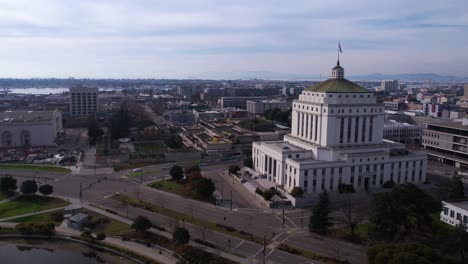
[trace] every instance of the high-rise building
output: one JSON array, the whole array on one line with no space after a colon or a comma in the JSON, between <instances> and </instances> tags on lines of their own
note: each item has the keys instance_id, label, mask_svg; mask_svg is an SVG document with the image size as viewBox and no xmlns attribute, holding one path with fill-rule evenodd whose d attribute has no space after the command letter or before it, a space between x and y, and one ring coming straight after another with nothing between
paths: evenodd
<instances>
[{"instance_id":1,"label":"high-rise building","mask_svg":"<svg viewBox=\"0 0 468 264\"><path fill-rule=\"evenodd\" d=\"M398 90L398 80L383 80L381 83L381 89L386 92L392 92Z\"/></svg>"},{"instance_id":2,"label":"high-rise building","mask_svg":"<svg viewBox=\"0 0 468 264\"><path fill-rule=\"evenodd\" d=\"M464 84L464 97L468 97L468 84Z\"/></svg>"},{"instance_id":3,"label":"high-rise building","mask_svg":"<svg viewBox=\"0 0 468 264\"><path fill-rule=\"evenodd\" d=\"M425 181L426 177L427 156L422 152L407 150L403 144L383 140L384 116L384 105L377 102L376 96L368 90L344 78L344 69L337 63L332 72L332 78L304 90L297 100L293 100L292 111L292 132L284 137L284 141L254 142L252 148L253 165L259 176L263 176L276 185L281 185L288 192L297 186L302 188L307 194L318 194L325 190L337 193L343 185L353 186L357 190L364 190L381 188L385 182L390 181L397 183L420 183Z\"/></svg>"},{"instance_id":4,"label":"high-rise building","mask_svg":"<svg viewBox=\"0 0 468 264\"><path fill-rule=\"evenodd\" d=\"M76 87L71 87L69 92L70 96L70 112L71 116L76 117L86 117L97 112L98 102L98 88L78 86L74 86Z\"/></svg>"}]
</instances>

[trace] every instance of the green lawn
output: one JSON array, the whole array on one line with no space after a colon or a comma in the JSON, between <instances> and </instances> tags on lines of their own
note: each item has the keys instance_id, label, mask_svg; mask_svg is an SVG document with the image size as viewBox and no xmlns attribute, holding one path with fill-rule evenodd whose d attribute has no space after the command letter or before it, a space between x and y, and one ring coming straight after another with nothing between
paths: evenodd
<instances>
[{"instance_id":1,"label":"green lawn","mask_svg":"<svg viewBox=\"0 0 468 264\"><path fill-rule=\"evenodd\" d=\"M110 220L110 222L108 223L100 223L95 225L90 231L93 233L98 233L103 232L108 235L111 234L118 234L126 231L131 230L131 226L127 224L113 219L90 210L83 209L79 211L81 211L91 216L91 221L95 221L102 218L106 218Z\"/></svg>"},{"instance_id":2,"label":"green lawn","mask_svg":"<svg viewBox=\"0 0 468 264\"><path fill-rule=\"evenodd\" d=\"M165 151L166 149L166 145L162 142L152 142L148 143L136 143L134 144L135 150L138 153L161 153Z\"/></svg>"},{"instance_id":3,"label":"green lawn","mask_svg":"<svg viewBox=\"0 0 468 264\"><path fill-rule=\"evenodd\" d=\"M0 164L0 170L29 170L36 171L49 172L64 173L68 173L72 171L70 169L56 166L36 165L22 164Z\"/></svg>"},{"instance_id":4,"label":"green lawn","mask_svg":"<svg viewBox=\"0 0 468 264\"><path fill-rule=\"evenodd\" d=\"M63 215L63 210L60 209L55 211L38 214L33 215L29 216L16 218L11 220L8 220L8 222L23 223L38 223L53 222L56 226L60 225L62 221L56 221L53 215L59 213Z\"/></svg>"},{"instance_id":5,"label":"green lawn","mask_svg":"<svg viewBox=\"0 0 468 264\"><path fill-rule=\"evenodd\" d=\"M52 197L47 197L35 195L31 196L21 196L14 200L9 201L0 205L0 219L3 218L9 217L41 211L54 208L63 207L69 205L70 203L60 199Z\"/></svg>"},{"instance_id":6,"label":"green lawn","mask_svg":"<svg viewBox=\"0 0 468 264\"><path fill-rule=\"evenodd\" d=\"M147 170L149 171L144 170L141 172L132 172L127 175L132 178L141 177L141 175L144 175L158 172L162 171L159 169L157 170Z\"/></svg>"},{"instance_id":7,"label":"green lawn","mask_svg":"<svg viewBox=\"0 0 468 264\"><path fill-rule=\"evenodd\" d=\"M175 181L171 180L162 180L153 183L149 185L150 187L167 192L168 192L183 196L187 196L187 194L185 190L184 189L184 185Z\"/></svg>"},{"instance_id":8,"label":"green lawn","mask_svg":"<svg viewBox=\"0 0 468 264\"><path fill-rule=\"evenodd\" d=\"M0 201L4 200L16 194L15 192L0 192Z\"/></svg>"}]
</instances>

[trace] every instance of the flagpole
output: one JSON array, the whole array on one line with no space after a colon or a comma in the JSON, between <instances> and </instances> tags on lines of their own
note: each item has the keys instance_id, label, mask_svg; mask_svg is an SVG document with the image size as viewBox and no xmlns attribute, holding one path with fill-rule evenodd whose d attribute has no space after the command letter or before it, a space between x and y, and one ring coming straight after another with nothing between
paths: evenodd
<instances>
[{"instance_id":1,"label":"flagpole","mask_svg":"<svg viewBox=\"0 0 468 264\"><path fill-rule=\"evenodd\" d=\"M338 62L339 60L340 46L340 41L339 44L337 51L338 57Z\"/></svg>"}]
</instances>

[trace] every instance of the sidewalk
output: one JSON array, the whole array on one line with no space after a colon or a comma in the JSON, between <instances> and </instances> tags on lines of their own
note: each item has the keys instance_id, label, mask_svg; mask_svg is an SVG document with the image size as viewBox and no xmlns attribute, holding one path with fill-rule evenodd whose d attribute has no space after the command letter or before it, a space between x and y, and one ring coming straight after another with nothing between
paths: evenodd
<instances>
[{"instance_id":1,"label":"sidewalk","mask_svg":"<svg viewBox=\"0 0 468 264\"><path fill-rule=\"evenodd\" d=\"M0 201L0 204L2 204L15 199L21 196L22 194L20 193L18 193L8 198L4 199Z\"/></svg>"},{"instance_id":2,"label":"sidewalk","mask_svg":"<svg viewBox=\"0 0 468 264\"><path fill-rule=\"evenodd\" d=\"M53 208L51 209L40 211L35 212L26 214L13 216L0 219L0 222L2 222L18 218L23 217L25 217L38 214L50 212L60 210L62 210L68 207L69 206L65 206L63 207Z\"/></svg>"}]
</instances>

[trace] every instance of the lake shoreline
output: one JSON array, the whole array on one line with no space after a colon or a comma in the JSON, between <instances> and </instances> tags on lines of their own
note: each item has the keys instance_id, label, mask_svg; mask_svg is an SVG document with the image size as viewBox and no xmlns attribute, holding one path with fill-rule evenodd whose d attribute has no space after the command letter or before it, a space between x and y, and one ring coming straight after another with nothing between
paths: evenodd
<instances>
[{"instance_id":1,"label":"lake shoreline","mask_svg":"<svg viewBox=\"0 0 468 264\"><path fill-rule=\"evenodd\" d=\"M91 257L85 255L91 252L95 252L99 257L99 261L97 260L95 261L102 263L114 263L131 264L136 263L126 258L119 256L107 251L83 244L75 242L58 239L54 239L16 238L0 238L0 248L5 247L10 247L15 246L19 251L35 249L40 250L44 250L52 253L55 251L61 251L77 253L87 257L91 260ZM0 252L0 259L4 258L3 257Z\"/></svg>"}]
</instances>

